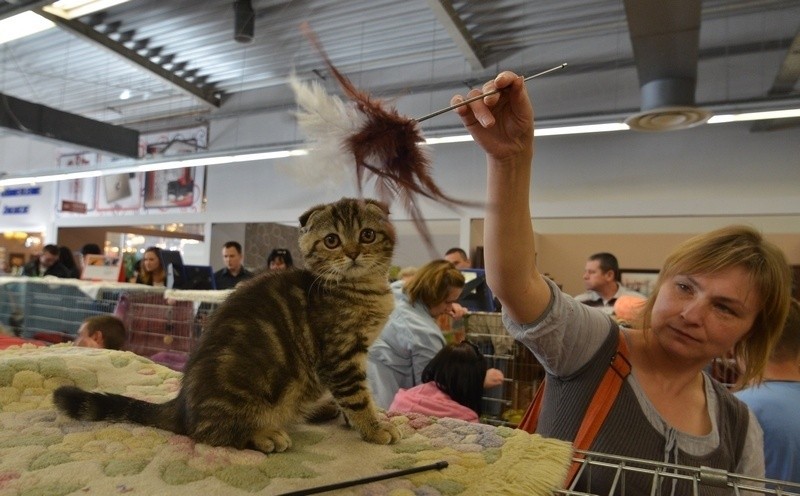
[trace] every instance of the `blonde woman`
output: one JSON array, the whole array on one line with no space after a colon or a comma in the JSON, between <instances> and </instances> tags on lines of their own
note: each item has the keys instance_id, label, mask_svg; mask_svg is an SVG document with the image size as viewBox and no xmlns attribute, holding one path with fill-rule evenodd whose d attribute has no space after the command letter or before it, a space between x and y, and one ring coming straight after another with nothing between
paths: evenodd
<instances>
[{"instance_id":1,"label":"blonde woman","mask_svg":"<svg viewBox=\"0 0 800 496\"><path fill-rule=\"evenodd\" d=\"M573 441L585 411L621 339L627 343L627 357L632 369L589 450L682 465L703 466L764 478L763 432L754 416L728 390L703 372L713 359L733 349L736 357L747 357L743 381L761 377L770 350L781 333L789 306L790 271L784 254L751 227L733 226L692 238L677 248L666 260L644 310L641 328L620 330L607 314L580 304L537 271L530 208L531 173L533 156L533 110L522 77L505 71L483 86L482 91L502 90L457 109L463 123L487 155L487 210L484 227L486 277L495 295L502 303L505 323L510 334L533 351L549 376L536 431L544 436ZM607 495L614 481L614 470L594 467L577 481L577 490ZM645 474L627 474L625 483L628 494L650 494L652 478ZM663 478L657 494L691 494L691 481ZM458 103L480 92L474 89L465 98L457 94L450 103Z\"/></svg>"},{"instance_id":2,"label":"blonde woman","mask_svg":"<svg viewBox=\"0 0 800 496\"><path fill-rule=\"evenodd\" d=\"M392 284L395 295L395 307L381 334L370 347L368 355L368 377L372 393L377 405L384 409L388 408L400 388L408 389L421 383L422 371L428 363L445 345L445 339L435 319L444 313L456 316L458 299L465 284L464 275L447 260L435 260L419 268L413 277L404 284Z\"/></svg>"}]
</instances>

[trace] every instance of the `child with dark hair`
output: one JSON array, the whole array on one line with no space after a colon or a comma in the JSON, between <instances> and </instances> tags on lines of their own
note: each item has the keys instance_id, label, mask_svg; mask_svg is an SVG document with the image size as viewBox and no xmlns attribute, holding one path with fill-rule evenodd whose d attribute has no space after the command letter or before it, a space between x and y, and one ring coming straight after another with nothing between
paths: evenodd
<instances>
[{"instance_id":1,"label":"child with dark hair","mask_svg":"<svg viewBox=\"0 0 800 496\"><path fill-rule=\"evenodd\" d=\"M438 417L449 417L474 422L479 421L484 383L487 368L483 355L474 344L465 341L457 344L448 344L435 355L422 372L422 384L408 389L400 389L396 394L389 410L407 413L418 413Z\"/></svg>"},{"instance_id":2,"label":"child with dark hair","mask_svg":"<svg viewBox=\"0 0 800 496\"><path fill-rule=\"evenodd\" d=\"M288 249L278 248L272 250L267 259L267 266L269 270L281 270L291 268L293 267L293 261L291 253Z\"/></svg>"}]
</instances>

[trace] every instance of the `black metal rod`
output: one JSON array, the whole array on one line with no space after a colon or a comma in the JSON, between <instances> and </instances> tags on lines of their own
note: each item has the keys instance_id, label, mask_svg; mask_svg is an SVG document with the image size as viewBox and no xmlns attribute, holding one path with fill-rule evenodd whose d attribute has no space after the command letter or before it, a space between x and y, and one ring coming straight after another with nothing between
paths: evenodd
<instances>
[{"instance_id":1,"label":"black metal rod","mask_svg":"<svg viewBox=\"0 0 800 496\"><path fill-rule=\"evenodd\" d=\"M431 470L440 470L445 468L449 465L447 461L440 461L432 464L401 470L396 471L385 474L347 481L285 493L279 496L302 496L321 493L368 483L389 479Z\"/></svg>"},{"instance_id":2,"label":"black metal rod","mask_svg":"<svg viewBox=\"0 0 800 496\"><path fill-rule=\"evenodd\" d=\"M500 90L494 90L472 97L461 102L439 110L418 118L414 119L417 122L421 122L449 111L465 105L490 95L497 94ZM538 77L567 66L567 62L524 78L523 81L527 81L534 78Z\"/></svg>"}]
</instances>

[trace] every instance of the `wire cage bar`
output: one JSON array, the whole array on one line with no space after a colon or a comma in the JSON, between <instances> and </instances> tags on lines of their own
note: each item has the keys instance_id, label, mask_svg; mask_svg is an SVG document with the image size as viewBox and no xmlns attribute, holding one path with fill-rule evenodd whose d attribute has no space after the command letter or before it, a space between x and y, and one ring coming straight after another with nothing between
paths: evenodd
<instances>
[{"instance_id":1,"label":"wire cage bar","mask_svg":"<svg viewBox=\"0 0 800 496\"><path fill-rule=\"evenodd\" d=\"M556 495L579 496L627 496L638 496L642 493L637 489L635 493L629 490L626 482L631 475L648 477L650 481L649 495L670 494L672 481L681 481L691 487L691 493L678 492L682 495L700 496L706 494L713 488L720 489L731 495L757 495L800 496L800 484L770 479L750 477L708 467L697 467L646 460L583 450L577 450L573 462L581 465L573 482L568 488L555 491ZM613 481L608 491L592 492L591 483L594 472L601 472L604 480L609 480L609 471L613 472ZM583 476L588 487L584 492L574 489Z\"/></svg>"},{"instance_id":2,"label":"wire cage bar","mask_svg":"<svg viewBox=\"0 0 800 496\"><path fill-rule=\"evenodd\" d=\"M165 352L172 352L185 355L191 351L195 338L193 305L189 302L165 300L164 295L160 293L129 293L123 297L128 299L126 311L123 318L128 330L128 338L125 349L146 357L152 357L158 353Z\"/></svg>"},{"instance_id":3,"label":"wire cage bar","mask_svg":"<svg viewBox=\"0 0 800 496\"><path fill-rule=\"evenodd\" d=\"M487 366L501 370L505 376L504 383L499 387L486 390L483 400L481 422L493 425L516 427L533 398L535 392L544 376L544 370L530 351L511 337L504 328L500 312L471 312L464 317L465 338L479 347L487 362Z\"/></svg>"},{"instance_id":4,"label":"wire cage bar","mask_svg":"<svg viewBox=\"0 0 800 496\"><path fill-rule=\"evenodd\" d=\"M576 450L574 462L581 465L571 487L556 491L556 495L579 496L631 496L671 494L672 482L681 483L680 495L703 496L707 494L758 495L800 496L800 484L790 482L755 478L706 467L696 467L657 462L589 451ZM473 312L465 317L465 338L479 346L486 358L487 365L502 370L505 375L505 383L496 391L489 390L483 400L484 414L480 421L489 424L516 427L545 374L543 369L531 352L511 337L504 328L500 313ZM642 480L649 486L648 492L642 492ZM596 483L594 493L592 487L592 477L603 484ZM581 491L575 488L579 482ZM605 489L611 479L611 486Z\"/></svg>"},{"instance_id":5,"label":"wire cage bar","mask_svg":"<svg viewBox=\"0 0 800 496\"><path fill-rule=\"evenodd\" d=\"M76 337L78 330L85 319L91 316L112 313L116 304L116 295L101 291L95 293L87 290L88 286L76 280L50 280L34 278L4 278L0 283L0 322L11 329L15 335L55 343L71 341Z\"/></svg>"}]
</instances>

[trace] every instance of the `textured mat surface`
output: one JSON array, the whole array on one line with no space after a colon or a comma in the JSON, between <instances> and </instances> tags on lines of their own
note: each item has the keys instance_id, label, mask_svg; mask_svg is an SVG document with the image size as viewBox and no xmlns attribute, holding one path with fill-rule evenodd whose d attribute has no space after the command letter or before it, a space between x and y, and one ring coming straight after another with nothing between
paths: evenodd
<instances>
[{"instance_id":1,"label":"textured mat surface","mask_svg":"<svg viewBox=\"0 0 800 496\"><path fill-rule=\"evenodd\" d=\"M41 349L27 345L0 351L0 495L128 494L280 494L447 460L448 468L339 490L330 494L396 495L549 494L562 482L571 459L571 445L512 429L421 416L389 414L389 419L399 427L404 438L396 445L380 446L361 441L357 433L340 422L318 425L300 425L292 432L294 447L285 453L268 455L253 451L210 447L163 430L122 423L90 423L74 421L56 413L50 397L55 387L65 384L129 395L152 401L164 401L174 396L180 385L181 374L128 352L79 348L63 344Z\"/></svg>"}]
</instances>

